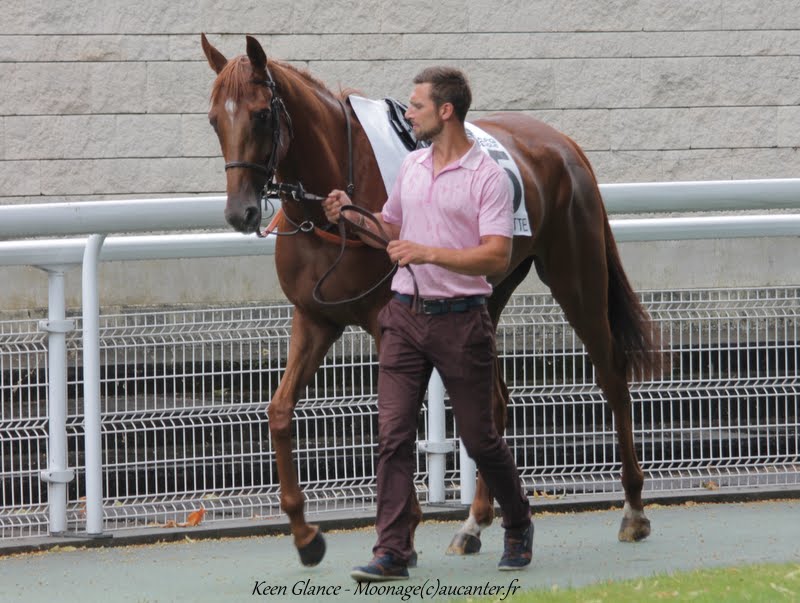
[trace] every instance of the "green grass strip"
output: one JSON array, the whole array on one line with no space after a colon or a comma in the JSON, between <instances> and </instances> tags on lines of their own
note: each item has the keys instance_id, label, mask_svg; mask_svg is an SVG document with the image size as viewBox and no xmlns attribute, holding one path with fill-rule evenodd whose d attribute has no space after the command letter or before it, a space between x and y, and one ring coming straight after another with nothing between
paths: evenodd
<instances>
[{"instance_id":1,"label":"green grass strip","mask_svg":"<svg viewBox=\"0 0 800 603\"><path fill-rule=\"evenodd\" d=\"M743 602L758 603L800 602L800 563L766 564L740 566L656 575L652 577L615 582L610 581L581 588L521 591L502 600L511 603L632 603L655 602L735 603ZM492 603L501 599L495 598L469 598L456 600L461 602Z\"/></svg>"}]
</instances>

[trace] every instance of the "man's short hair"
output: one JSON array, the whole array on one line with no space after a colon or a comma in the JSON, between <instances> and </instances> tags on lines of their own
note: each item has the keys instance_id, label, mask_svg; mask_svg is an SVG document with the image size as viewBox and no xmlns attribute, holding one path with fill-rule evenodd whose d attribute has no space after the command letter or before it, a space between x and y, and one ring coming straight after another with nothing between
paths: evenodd
<instances>
[{"instance_id":1,"label":"man's short hair","mask_svg":"<svg viewBox=\"0 0 800 603\"><path fill-rule=\"evenodd\" d=\"M454 112L458 119L463 123L471 105L472 97L468 80L464 73L457 68L440 66L436 66L423 69L413 80L414 84L431 83L431 97L437 107L445 103L451 103L454 108Z\"/></svg>"}]
</instances>

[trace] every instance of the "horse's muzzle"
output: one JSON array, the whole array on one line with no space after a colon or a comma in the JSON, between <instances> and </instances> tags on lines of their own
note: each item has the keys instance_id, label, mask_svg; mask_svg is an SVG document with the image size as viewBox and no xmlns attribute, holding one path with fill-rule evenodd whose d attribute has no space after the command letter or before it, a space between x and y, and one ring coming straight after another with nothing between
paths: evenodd
<instances>
[{"instance_id":1,"label":"horse's muzzle","mask_svg":"<svg viewBox=\"0 0 800 603\"><path fill-rule=\"evenodd\" d=\"M257 205L250 205L243 209L230 211L232 210L226 208L225 213L226 221L236 230L240 232L247 233L257 232L260 226L262 214L260 207Z\"/></svg>"}]
</instances>

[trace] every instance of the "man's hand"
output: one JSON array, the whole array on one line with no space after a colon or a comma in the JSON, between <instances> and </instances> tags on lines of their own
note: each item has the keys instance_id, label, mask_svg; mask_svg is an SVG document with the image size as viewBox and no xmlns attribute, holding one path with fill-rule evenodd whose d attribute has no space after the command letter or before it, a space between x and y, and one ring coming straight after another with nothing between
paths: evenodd
<instances>
[{"instance_id":1,"label":"man's hand","mask_svg":"<svg viewBox=\"0 0 800 603\"><path fill-rule=\"evenodd\" d=\"M322 202L322 206L329 221L334 224L338 223L341 213L341 208L342 206L351 204L352 202L345 192L334 188L329 194L326 199Z\"/></svg>"},{"instance_id":2,"label":"man's hand","mask_svg":"<svg viewBox=\"0 0 800 603\"><path fill-rule=\"evenodd\" d=\"M372 214L373 220L377 222L381 227L376 230L363 214L357 214L357 219L354 224L361 228L355 232L365 244L378 249L385 248L382 237L367 236L371 233L362 231L371 231L373 234L377 232L382 235L381 230L390 238L396 238L399 234L400 227L383 222L380 212ZM352 204L352 202L348 195L343 191L334 188L321 204L327 219L332 223L338 223L342 215L341 207Z\"/></svg>"},{"instance_id":3,"label":"man's hand","mask_svg":"<svg viewBox=\"0 0 800 603\"><path fill-rule=\"evenodd\" d=\"M401 267L410 264L421 264L430 262L429 253L430 248L426 246L406 240L391 240L387 247L387 252L393 262L398 262Z\"/></svg>"}]
</instances>

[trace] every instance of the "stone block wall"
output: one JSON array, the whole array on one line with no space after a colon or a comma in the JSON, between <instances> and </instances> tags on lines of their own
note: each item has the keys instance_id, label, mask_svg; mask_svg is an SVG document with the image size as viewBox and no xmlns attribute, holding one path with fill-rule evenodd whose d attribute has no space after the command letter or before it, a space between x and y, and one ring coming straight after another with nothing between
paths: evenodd
<instances>
[{"instance_id":1,"label":"stone block wall","mask_svg":"<svg viewBox=\"0 0 800 603\"><path fill-rule=\"evenodd\" d=\"M333 88L353 86L368 96L407 98L412 76L425 65L448 62L466 69L474 87L473 117L499 109L531 113L567 133L585 149L601 182L661 181L796 177L800 172L800 4L794 1L658 0L492 0L442 0L434 4L417 0L187 0L102 0L12 0L4 5L0 39L0 204L223 193L224 175L217 142L205 119L212 76L199 45L201 31L227 56L244 52L244 33L257 36L270 56L304 67ZM109 265L101 294L108 304L168 304L173 296L198 302L219 302L220 291L197 292L185 277L185 264L163 261L164 289L149 275L153 264ZM0 303L10 309L46 305L46 290L38 270L0 269L0 281L6 282ZM665 244L659 249L727 257L729 252L763 254L764 242L721 242ZM271 277L262 284L224 290L233 301L281 298ZM639 249L629 254L637 287L655 287L651 261L637 269ZM214 270L252 272L252 261L218 261ZM150 290L112 286L111 281L156 282ZM769 255L791 253L784 240L767 246ZM70 284L70 303L79 303L79 285ZM131 271L131 278L109 277L120 270ZM684 283L710 284L689 274ZM189 263L203 273L207 264ZM796 277L771 276L776 282Z\"/></svg>"}]
</instances>

